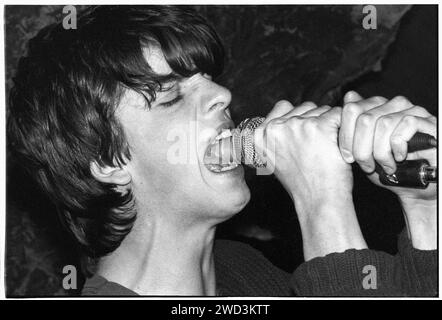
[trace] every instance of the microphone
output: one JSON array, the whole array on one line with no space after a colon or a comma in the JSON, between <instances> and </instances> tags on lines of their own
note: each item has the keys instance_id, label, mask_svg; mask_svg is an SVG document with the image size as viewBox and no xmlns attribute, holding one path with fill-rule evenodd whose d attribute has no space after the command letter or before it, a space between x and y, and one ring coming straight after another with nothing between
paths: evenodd
<instances>
[{"instance_id":1,"label":"microphone","mask_svg":"<svg viewBox=\"0 0 442 320\"><path fill-rule=\"evenodd\" d=\"M222 167L227 167L232 164L245 164L253 168L265 167L265 164L255 150L254 137L254 132L256 128L262 124L265 118L261 117L256 117L254 118L248 118L244 120L234 129L223 131L218 140L211 144L205 153L204 164L214 171L222 171Z\"/></svg>"},{"instance_id":2,"label":"microphone","mask_svg":"<svg viewBox=\"0 0 442 320\"><path fill-rule=\"evenodd\" d=\"M266 167L264 161L260 158L255 149L254 140L254 132L256 128L262 124L265 118L261 117L247 118L240 123L237 128L232 129L229 134L217 141L209 147L206 153L207 162L221 164L234 163L238 164L242 163L254 168ZM426 188L430 182L437 182L437 168L429 165L428 161L423 160L409 160L398 163L396 172L391 175L387 175L378 164L375 169L379 173L381 182L386 185L399 186L417 188ZM408 142L408 153L432 148L437 146L437 140L432 136L428 134L417 132Z\"/></svg>"}]
</instances>

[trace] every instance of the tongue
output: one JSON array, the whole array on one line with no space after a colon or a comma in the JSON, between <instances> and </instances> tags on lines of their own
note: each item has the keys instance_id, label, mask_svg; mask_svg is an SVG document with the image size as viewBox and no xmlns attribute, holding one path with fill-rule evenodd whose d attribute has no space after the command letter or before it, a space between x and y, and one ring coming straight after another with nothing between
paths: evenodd
<instances>
[{"instance_id":1,"label":"tongue","mask_svg":"<svg viewBox=\"0 0 442 320\"><path fill-rule=\"evenodd\" d=\"M205 154L204 161L205 164L218 165L222 166L223 165L227 165L234 162L232 151L232 137L229 137L218 140L216 143L210 145L207 149Z\"/></svg>"}]
</instances>

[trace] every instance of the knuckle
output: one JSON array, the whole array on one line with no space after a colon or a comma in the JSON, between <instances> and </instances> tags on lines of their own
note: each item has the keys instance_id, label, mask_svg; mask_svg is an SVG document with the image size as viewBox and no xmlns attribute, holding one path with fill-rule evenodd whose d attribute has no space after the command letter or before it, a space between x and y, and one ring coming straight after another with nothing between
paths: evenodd
<instances>
[{"instance_id":1,"label":"knuckle","mask_svg":"<svg viewBox=\"0 0 442 320\"><path fill-rule=\"evenodd\" d=\"M302 121L298 116L295 116L288 118L286 121L289 126L292 127L296 125L298 125L299 122Z\"/></svg>"},{"instance_id":2,"label":"knuckle","mask_svg":"<svg viewBox=\"0 0 442 320\"><path fill-rule=\"evenodd\" d=\"M437 123L437 118L435 116L431 115L428 117L428 120L433 123Z\"/></svg>"},{"instance_id":3,"label":"knuckle","mask_svg":"<svg viewBox=\"0 0 442 320\"><path fill-rule=\"evenodd\" d=\"M394 124L394 117L390 115L386 115L381 117L380 117L377 122L377 126L381 129L391 128Z\"/></svg>"},{"instance_id":4,"label":"knuckle","mask_svg":"<svg viewBox=\"0 0 442 320\"><path fill-rule=\"evenodd\" d=\"M387 102L388 101L385 97L379 96L374 96L372 99L374 103L379 104L383 104Z\"/></svg>"},{"instance_id":5,"label":"knuckle","mask_svg":"<svg viewBox=\"0 0 442 320\"><path fill-rule=\"evenodd\" d=\"M429 112L423 107L419 106L415 106L411 108L411 111L415 114L419 116L428 116L429 114Z\"/></svg>"},{"instance_id":6,"label":"knuckle","mask_svg":"<svg viewBox=\"0 0 442 320\"><path fill-rule=\"evenodd\" d=\"M393 103L399 105L407 105L411 104L409 100L405 97L401 95L395 97L390 101Z\"/></svg>"},{"instance_id":7,"label":"knuckle","mask_svg":"<svg viewBox=\"0 0 442 320\"><path fill-rule=\"evenodd\" d=\"M278 101L275 105L276 108L292 108L293 106L289 101L285 100L282 100Z\"/></svg>"},{"instance_id":8,"label":"knuckle","mask_svg":"<svg viewBox=\"0 0 442 320\"><path fill-rule=\"evenodd\" d=\"M403 117L403 121L405 124L405 125L414 127L415 125L416 127L417 122L417 118L415 116L409 115L407 115Z\"/></svg>"},{"instance_id":9,"label":"knuckle","mask_svg":"<svg viewBox=\"0 0 442 320\"><path fill-rule=\"evenodd\" d=\"M376 121L376 119L374 115L370 113L363 113L365 114L361 114L357 119L357 125L360 126L366 127L371 125L372 124Z\"/></svg>"},{"instance_id":10,"label":"knuckle","mask_svg":"<svg viewBox=\"0 0 442 320\"><path fill-rule=\"evenodd\" d=\"M362 113L362 108L356 103L346 103L343 108L343 112L350 115L360 115L358 114Z\"/></svg>"},{"instance_id":11,"label":"knuckle","mask_svg":"<svg viewBox=\"0 0 442 320\"><path fill-rule=\"evenodd\" d=\"M288 128L293 132L299 130L301 123L302 125L302 120L301 120L297 117L292 117L288 119L286 123Z\"/></svg>"},{"instance_id":12,"label":"knuckle","mask_svg":"<svg viewBox=\"0 0 442 320\"><path fill-rule=\"evenodd\" d=\"M304 121L303 121L302 125L304 130L308 132L311 132L317 130L319 123L318 119L314 118L309 118Z\"/></svg>"},{"instance_id":13,"label":"knuckle","mask_svg":"<svg viewBox=\"0 0 442 320\"><path fill-rule=\"evenodd\" d=\"M317 108L317 106L314 102L310 101L306 101L304 102L300 105L310 107Z\"/></svg>"}]
</instances>

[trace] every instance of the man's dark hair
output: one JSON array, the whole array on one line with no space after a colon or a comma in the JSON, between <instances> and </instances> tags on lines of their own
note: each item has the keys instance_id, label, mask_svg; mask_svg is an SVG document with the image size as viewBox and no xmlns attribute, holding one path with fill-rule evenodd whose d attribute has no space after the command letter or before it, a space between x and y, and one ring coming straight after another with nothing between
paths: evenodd
<instances>
[{"instance_id":1,"label":"man's dark hair","mask_svg":"<svg viewBox=\"0 0 442 320\"><path fill-rule=\"evenodd\" d=\"M28 170L56 205L61 215L61 219L69 228L81 246L89 256L97 258L115 250L133 226L136 216L132 192L123 195L116 191L115 185L98 182L89 171L92 160L103 166L121 166L132 157L121 126L116 119L115 111L126 88L134 90L145 97L147 108L155 98L155 91L164 90L164 82L202 72L217 77L223 70L224 51L218 36L205 20L189 8L161 6L102 6L87 9L77 20L77 29L65 30L60 22L42 29L29 43L27 55L20 59L9 99L8 130L8 142L18 162ZM167 76L155 74L143 56L143 47L159 46L173 72Z\"/></svg>"}]
</instances>

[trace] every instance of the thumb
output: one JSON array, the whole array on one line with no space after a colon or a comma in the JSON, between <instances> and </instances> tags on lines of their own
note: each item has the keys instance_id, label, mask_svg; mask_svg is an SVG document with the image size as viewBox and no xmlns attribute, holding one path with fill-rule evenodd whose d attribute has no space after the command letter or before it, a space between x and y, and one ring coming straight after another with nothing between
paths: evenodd
<instances>
[{"instance_id":1,"label":"thumb","mask_svg":"<svg viewBox=\"0 0 442 320\"><path fill-rule=\"evenodd\" d=\"M356 91L348 91L344 96L344 104L357 102L364 99L363 98L363 97L359 95Z\"/></svg>"},{"instance_id":2,"label":"thumb","mask_svg":"<svg viewBox=\"0 0 442 320\"><path fill-rule=\"evenodd\" d=\"M332 123L334 128L337 129L339 129L341 125L342 109L341 107L333 107L328 111L322 114L321 114L320 118L322 118L327 120Z\"/></svg>"}]
</instances>

